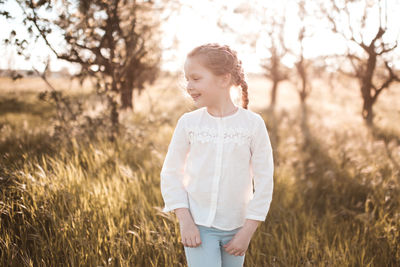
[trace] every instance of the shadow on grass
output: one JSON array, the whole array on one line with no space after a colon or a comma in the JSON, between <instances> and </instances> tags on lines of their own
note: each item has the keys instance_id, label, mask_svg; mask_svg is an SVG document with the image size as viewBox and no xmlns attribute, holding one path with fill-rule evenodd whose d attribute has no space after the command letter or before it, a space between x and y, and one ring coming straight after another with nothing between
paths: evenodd
<instances>
[{"instance_id":1,"label":"shadow on grass","mask_svg":"<svg viewBox=\"0 0 400 267\"><path fill-rule=\"evenodd\" d=\"M17 114L25 113L37 116L45 117L46 118L51 115L54 109L52 106L47 103L40 102L34 103L23 101L19 99L16 97L13 97L9 98L0 98L0 116L3 116L9 113L19 113Z\"/></svg>"},{"instance_id":2,"label":"shadow on grass","mask_svg":"<svg viewBox=\"0 0 400 267\"><path fill-rule=\"evenodd\" d=\"M54 145L52 138L45 132L41 132L34 134L27 132L20 132L14 136L9 136L4 139L0 143L0 166L4 166L2 167L13 170L21 168L26 160L30 161L35 158L39 158L43 155L50 156L57 154L57 150Z\"/></svg>"},{"instance_id":3,"label":"shadow on grass","mask_svg":"<svg viewBox=\"0 0 400 267\"><path fill-rule=\"evenodd\" d=\"M295 137L303 139L299 148L299 162L294 162L293 168L295 171L296 181L295 189L298 196L294 198L291 206L306 210L316 216L324 216L329 208L330 213L335 213L345 216L364 212L364 204L371 189L367 184L363 184L358 177L353 177L346 167L347 162L344 158L338 160L331 158L324 147L308 124L308 114L310 112L302 107L297 117L289 118L287 123L293 124L292 128L299 127L302 136ZM261 111L269 121L268 130L271 134L271 142L277 146L279 141L279 131L280 123L285 116L289 116L289 113L283 111L278 115L270 109L266 109ZM280 157L275 150L274 159Z\"/></svg>"},{"instance_id":4,"label":"shadow on grass","mask_svg":"<svg viewBox=\"0 0 400 267\"><path fill-rule=\"evenodd\" d=\"M303 138L303 142L301 154L302 173L297 174L301 177L298 184L299 191L304 197L304 204L306 208L311 210L318 216L324 216L327 211L343 215L342 219L348 215L363 213L365 208L364 205L368 196L372 189L368 184L363 184L360 177L355 177L350 173L346 167L347 162L345 158L336 160L328 156L327 147L324 147L308 124L308 120L304 119L301 127Z\"/></svg>"},{"instance_id":5,"label":"shadow on grass","mask_svg":"<svg viewBox=\"0 0 400 267\"><path fill-rule=\"evenodd\" d=\"M356 257L352 261L360 263L367 260L356 254L361 251L374 252L374 256L366 259L378 266L398 266L398 248L396 235L389 231L390 227L397 229L398 222L396 218L399 205L398 199L399 191L393 184L391 179L395 174L388 164L373 167L371 171L364 172L357 166L350 165L356 161L350 161L345 150L340 147L343 143L339 139L332 143L325 143L321 140L326 136L316 127L310 127L309 119L301 111L291 117L282 125L282 115L276 117L267 110L262 110L271 126L268 130L274 135L274 130L283 136L287 133L300 142L294 142L296 146L296 158L291 161L292 166L283 166L294 172L283 172L294 176L293 184L285 183L280 184L278 181L274 198L276 202L272 201L270 231L279 231L282 221L290 225L274 238L299 239L311 235L322 243L316 243L322 246L327 241L332 251L343 251L335 241L350 246L344 251ZM338 157L333 157L329 152L330 146L335 146L334 150L340 152ZM311 256L304 255L295 247L296 254L307 260L313 260ZM382 138L389 140L398 140L392 135L385 135L381 133ZM292 249L292 243L284 248ZM285 180L284 176L275 178ZM291 195L286 198L281 195ZM280 127L285 130L279 132ZM285 153L284 149L278 153ZM299 230L290 232L294 228ZM286 188L277 188L282 185ZM358 239L354 242L353 237Z\"/></svg>"},{"instance_id":6,"label":"shadow on grass","mask_svg":"<svg viewBox=\"0 0 400 267\"><path fill-rule=\"evenodd\" d=\"M375 140L380 140L384 142L385 148L386 153L389 159L398 170L400 170L400 164L393 155L392 150L390 147L391 145L400 146L400 137L397 133L392 130L379 127L379 126L374 124L370 129L373 136Z\"/></svg>"}]
</instances>

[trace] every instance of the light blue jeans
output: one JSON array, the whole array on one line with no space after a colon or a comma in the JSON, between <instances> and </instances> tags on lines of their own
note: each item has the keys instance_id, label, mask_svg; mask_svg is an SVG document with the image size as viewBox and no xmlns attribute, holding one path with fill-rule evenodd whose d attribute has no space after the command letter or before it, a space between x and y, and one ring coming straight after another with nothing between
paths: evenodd
<instances>
[{"instance_id":1,"label":"light blue jeans","mask_svg":"<svg viewBox=\"0 0 400 267\"><path fill-rule=\"evenodd\" d=\"M201 241L202 242L199 246L195 247L188 247L184 246L184 249L188 266L189 267L205 267L203 266L212 267L242 267L244 262L245 255L239 256L232 255L226 252L223 245L227 244L240 229L241 227L235 229L230 231L222 230L212 227L208 227L200 225L197 225L199 229Z\"/></svg>"}]
</instances>

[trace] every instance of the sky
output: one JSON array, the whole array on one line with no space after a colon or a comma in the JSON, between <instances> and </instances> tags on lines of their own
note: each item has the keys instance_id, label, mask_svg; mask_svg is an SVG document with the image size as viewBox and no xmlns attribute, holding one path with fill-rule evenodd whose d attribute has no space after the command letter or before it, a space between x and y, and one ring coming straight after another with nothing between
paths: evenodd
<instances>
[{"instance_id":1,"label":"sky","mask_svg":"<svg viewBox=\"0 0 400 267\"><path fill-rule=\"evenodd\" d=\"M238 57L242 60L244 69L248 72L261 72L260 61L269 55L267 48L269 44L268 33L264 32L265 27L251 15L247 18L234 13L235 8L239 6L247 8L249 6L243 6L243 0L217 1L199 1L181 0L183 4L179 15L172 16L162 27L164 33L162 47L169 47L174 40L178 40L178 46L176 50L164 52L162 69L173 71L182 70L186 54L193 48L198 45L210 42L216 42L229 45L238 52ZM43 61L50 56L51 60L51 70L56 71L64 67L73 73L77 68L67 62L57 60L53 53L49 50L41 39L37 44L31 46L29 50L32 55L30 62L25 61L23 57L16 54L15 48L0 44L0 68L30 69L34 67L40 70L44 67ZM340 36L332 34L321 22L316 21L309 17L306 23L310 24L313 35L305 40L305 57L308 58L323 54L342 53L346 50L346 44ZM287 23L285 38L288 46L297 49L300 42L296 40L299 22L296 18L296 7L292 0L272 1L251 0L244 3L251 4L255 7L251 14L259 13L263 4L266 8L265 16L275 15L282 11L286 1ZM400 0L386 0L385 3L389 6L388 13L388 29L387 38L392 40L399 36L400 29L396 13L400 15ZM7 38L12 28L16 28L18 33L26 32L22 23L16 21L11 23L0 16L0 40ZM377 31L376 22L379 18L377 9L375 9L363 35L370 40ZM8 1L3 8L10 11L13 16L21 18L22 11L14 1ZM226 32L217 26L218 18L236 31L234 33ZM286 65L292 66L295 58L288 55L283 60ZM253 43L254 47L249 46L245 41L252 40L251 36L259 34ZM60 43L60 36L53 35L51 40L55 43ZM360 15L360 10L355 7L353 21ZM395 61L395 65L400 67L399 61ZM400 49L397 47L398 54L400 55Z\"/></svg>"}]
</instances>

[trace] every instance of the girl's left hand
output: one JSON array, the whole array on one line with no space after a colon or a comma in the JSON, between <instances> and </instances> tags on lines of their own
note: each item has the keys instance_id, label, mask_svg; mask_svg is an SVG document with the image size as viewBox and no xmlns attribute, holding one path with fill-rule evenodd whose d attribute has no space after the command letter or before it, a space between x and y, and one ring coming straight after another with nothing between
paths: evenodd
<instances>
[{"instance_id":1,"label":"girl's left hand","mask_svg":"<svg viewBox=\"0 0 400 267\"><path fill-rule=\"evenodd\" d=\"M252 233L245 228L241 228L228 243L223 246L224 247L226 252L232 255L239 256L243 256L247 250L248 247L252 236Z\"/></svg>"}]
</instances>

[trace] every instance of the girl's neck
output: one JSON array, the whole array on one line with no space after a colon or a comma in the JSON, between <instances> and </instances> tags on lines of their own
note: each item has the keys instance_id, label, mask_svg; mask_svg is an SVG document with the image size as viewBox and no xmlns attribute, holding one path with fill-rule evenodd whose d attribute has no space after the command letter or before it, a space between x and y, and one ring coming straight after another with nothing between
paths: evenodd
<instances>
[{"instance_id":1,"label":"girl's neck","mask_svg":"<svg viewBox=\"0 0 400 267\"><path fill-rule=\"evenodd\" d=\"M206 107L208 112L212 115L216 117L223 117L228 116L235 113L237 111L238 107L235 105L234 105L232 101L230 101L223 104L218 105L220 106L208 106Z\"/></svg>"}]
</instances>

